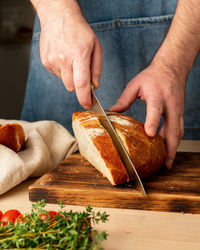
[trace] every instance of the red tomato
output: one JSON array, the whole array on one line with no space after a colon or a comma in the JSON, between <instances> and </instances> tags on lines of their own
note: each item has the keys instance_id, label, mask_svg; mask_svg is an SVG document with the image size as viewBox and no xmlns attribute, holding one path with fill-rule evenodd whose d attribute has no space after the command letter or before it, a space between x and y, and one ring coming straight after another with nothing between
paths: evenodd
<instances>
[{"instance_id":1,"label":"red tomato","mask_svg":"<svg viewBox=\"0 0 200 250\"><path fill-rule=\"evenodd\" d=\"M57 213L58 212L52 211L48 211L48 213L50 216L50 220L54 219ZM47 214L40 214L40 218L43 222L44 221L47 219Z\"/></svg>"},{"instance_id":2,"label":"red tomato","mask_svg":"<svg viewBox=\"0 0 200 250\"><path fill-rule=\"evenodd\" d=\"M12 221L13 225L16 219L21 213L17 210L16 210L12 209L14 210L9 210L4 213L1 218L1 220L5 226L7 224L9 220L11 223Z\"/></svg>"},{"instance_id":3,"label":"red tomato","mask_svg":"<svg viewBox=\"0 0 200 250\"><path fill-rule=\"evenodd\" d=\"M57 213L58 212L52 211L50 211L48 212L51 218L52 218L56 217Z\"/></svg>"},{"instance_id":4,"label":"red tomato","mask_svg":"<svg viewBox=\"0 0 200 250\"><path fill-rule=\"evenodd\" d=\"M20 214L16 219L18 223L23 222L27 221L26 220L26 219L23 214ZM29 213L28 217L32 216L30 215Z\"/></svg>"},{"instance_id":5,"label":"red tomato","mask_svg":"<svg viewBox=\"0 0 200 250\"><path fill-rule=\"evenodd\" d=\"M18 223L23 222L27 221L26 220L22 214L20 214L16 219Z\"/></svg>"},{"instance_id":6,"label":"red tomato","mask_svg":"<svg viewBox=\"0 0 200 250\"><path fill-rule=\"evenodd\" d=\"M47 219L47 214L40 214L40 219L43 221Z\"/></svg>"},{"instance_id":7,"label":"red tomato","mask_svg":"<svg viewBox=\"0 0 200 250\"><path fill-rule=\"evenodd\" d=\"M63 215L58 212L58 215L61 217L63 217Z\"/></svg>"},{"instance_id":8,"label":"red tomato","mask_svg":"<svg viewBox=\"0 0 200 250\"><path fill-rule=\"evenodd\" d=\"M3 214L1 210L0 211L0 220Z\"/></svg>"}]
</instances>

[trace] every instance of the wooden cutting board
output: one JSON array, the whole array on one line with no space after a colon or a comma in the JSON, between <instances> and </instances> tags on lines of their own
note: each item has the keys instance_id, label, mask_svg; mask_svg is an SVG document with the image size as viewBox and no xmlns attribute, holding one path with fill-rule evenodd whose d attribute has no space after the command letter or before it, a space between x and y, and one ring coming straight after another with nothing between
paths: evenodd
<instances>
[{"instance_id":1,"label":"wooden cutting board","mask_svg":"<svg viewBox=\"0 0 200 250\"><path fill-rule=\"evenodd\" d=\"M133 209L163 211L168 211L200 214L200 153L177 153L176 159L173 169L169 170L164 167L157 171L157 173L143 181L147 194L146 198L144 197L134 189L134 182L116 186L112 186L106 178L105 178L78 153L72 155L67 159L63 161L55 168L41 177L33 184L29 188L29 197L31 201L37 201L41 199L45 199L47 203L56 203L63 200L65 204L74 205L88 205L100 207L107 207Z\"/></svg>"}]
</instances>

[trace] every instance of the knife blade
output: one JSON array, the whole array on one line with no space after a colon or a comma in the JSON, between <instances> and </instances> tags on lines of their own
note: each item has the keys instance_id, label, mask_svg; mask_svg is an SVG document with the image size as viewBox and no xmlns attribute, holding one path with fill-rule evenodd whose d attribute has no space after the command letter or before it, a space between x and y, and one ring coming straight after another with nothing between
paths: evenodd
<instances>
[{"instance_id":1,"label":"knife blade","mask_svg":"<svg viewBox=\"0 0 200 250\"><path fill-rule=\"evenodd\" d=\"M109 134L118 153L126 169L130 179L135 181L136 186L135 188L144 196L146 196L146 193L144 187L140 178L130 158L126 149L122 143L121 140L116 132L104 110L99 101L95 93L94 87L92 84L91 86L92 99L93 105L92 110L93 110L100 114L100 118L99 119L102 126L106 129Z\"/></svg>"}]
</instances>

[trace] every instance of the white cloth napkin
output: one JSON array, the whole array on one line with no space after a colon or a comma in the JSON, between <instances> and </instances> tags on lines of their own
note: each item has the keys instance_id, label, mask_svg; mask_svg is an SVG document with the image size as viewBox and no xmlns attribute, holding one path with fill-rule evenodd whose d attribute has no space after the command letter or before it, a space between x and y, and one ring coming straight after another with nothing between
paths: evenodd
<instances>
[{"instance_id":1,"label":"white cloth napkin","mask_svg":"<svg viewBox=\"0 0 200 250\"><path fill-rule=\"evenodd\" d=\"M17 122L17 123L22 125L24 129L26 137L25 147L20 152L16 153L10 149L5 146L0 144L0 194L2 194L23 181L30 176L34 177L42 175L54 167L62 160L77 150L77 144L74 137L61 125L56 122L52 121L48 121L28 122L16 120L6 120L0 119L0 124L4 125L5 124L9 123L9 124Z\"/></svg>"}]
</instances>

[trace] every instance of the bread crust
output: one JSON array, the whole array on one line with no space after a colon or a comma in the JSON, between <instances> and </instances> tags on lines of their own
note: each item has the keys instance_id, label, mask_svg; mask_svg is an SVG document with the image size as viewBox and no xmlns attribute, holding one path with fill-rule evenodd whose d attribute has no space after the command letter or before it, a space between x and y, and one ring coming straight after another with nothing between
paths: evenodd
<instances>
[{"instance_id":1,"label":"bread crust","mask_svg":"<svg viewBox=\"0 0 200 250\"><path fill-rule=\"evenodd\" d=\"M113 112L107 111L107 114L111 122L119 136L122 142L126 148L133 163L140 177L143 178L147 177L154 173L163 163L166 157L166 151L163 139L159 134L152 138L146 135L143 124L140 122L129 116ZM104 132L96 136L91 137L93 144L96 147L110 172L113 177L114 185L117 185L129 181L128 175L125 168L122 163L120 158L107 131L105 129L100 123L98 119L99 118L98 114L93 111L83 111L81 112L75 112L73 115L73 120L74 122L77 118L80 123L87 131L92 128L100 128L104 130Z\"/></svg>"},{"instance_id":2,"label":"bread crust","mask_svg":"<svg viewBox=\"0 0 200 250\"><path fill-rule=\"evenodd\" d=\"M131 159L141 179L149 176L159 169L162 164L163 164L166 157L166 151L164 142L162 138L159 134L156 134L155 137L148 137L144 130L144 125L140 122L129 116L117 113L111 112L107 112L107 114L112 123L121 139L128 152ZM117 118L127 121L123 124L117 122ZM111 118L115 115L115 119Z\"/></svg>"},{"instance_id":3,"label":"bread crust","mask_svg":"<svg viewBox=\"0 0 200 250\"><path fill-rule=\"evenodd\" d=\"M23 146L25 142L25 135L24 130L22 126L16 123L11 124L1 125L0 126L0 144L2 144L5 146L6 146L16 152L20 151Z\"/></svg>"},{"instance_id":4,"label":"bread crust","mask_svg":"<svg viewBox=\"0 0 200 250\"><path fill-rule=\"evenodd\" d=\"M100 154L106 165L113 179L112 184L115 185L129 181L129 177L125 168L118 154L108 133L105 129L100 123L98 119L98 115L95 112L91 111L86 111L82 112L77 112L73 114L73 122L77 119L80 123L82 127L84 127L89 133L89 129L100 129L104 132L98 135L93 135L91 134L89 135L94 145ZM79 147L81 155L85 156L81 149Z\"/></svg>"}]
</instances>

